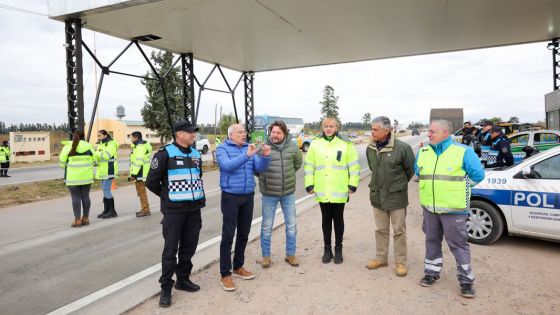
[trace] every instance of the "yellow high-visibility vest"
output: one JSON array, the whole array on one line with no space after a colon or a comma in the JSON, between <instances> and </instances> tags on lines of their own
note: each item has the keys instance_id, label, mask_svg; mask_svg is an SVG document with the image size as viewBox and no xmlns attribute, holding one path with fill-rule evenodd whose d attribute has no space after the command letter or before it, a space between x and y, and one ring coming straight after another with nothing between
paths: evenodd
<instances>
[{"instance_id":1,"label":"yellow high-visibility vest","mask_svg":"<svg viewBox=\"0 0 560 315\"><path fill-rule=\"evenodd\" d=\"M346 203L348 200L348 185L358 187L360 178L360 167L358 159L358 154L352 143L343 140L337 136L331 142L323 138L317 139L312 142L307 153L304 164L304 176L305 187L314 186L315 196L315 201L326 203Z\"/></svg>"}]
</instances>

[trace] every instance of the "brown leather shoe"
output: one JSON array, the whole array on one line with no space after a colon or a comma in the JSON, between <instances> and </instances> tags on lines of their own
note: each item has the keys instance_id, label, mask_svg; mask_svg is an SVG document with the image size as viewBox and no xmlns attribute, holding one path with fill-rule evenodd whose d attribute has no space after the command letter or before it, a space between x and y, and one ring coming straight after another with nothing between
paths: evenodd
<instances>
[{"instance_id":1,"label":"brown leather shoe","mask_svg":"<svg viewBox=\"0 0 560 315\"><path fill-rule=\"evenodd\" d=\"M248 271L242 267L240 267L240 268L233 271L232 275L235 277L241 278L245 280L250 280L254 278L255 276L253 273Z\"/></svg>"},{"instance_id":2,"label":"brown leather shoe","mask_svg":"<svg viewBox=\"0 0 560 315\"><path fill-rule=\"evenodd\" d=\"M82 225L83 226L88 226L89 224L89 217L84 216L83 215L81 219Z\"/></svg>"},{"instance_id":3,"label":"brown leather shoe","mask_svg":"<svg viewBox=\"0 0 560 315\"><path fill-rule=\"evenodd\" d=\"M290 264L290 265L295 267L299 266L299 262L296 256L286 256L285 261Z\"/></svg>"},{"instance_id":4,"label":"brown leather shoe","mask_svg":"<svg viewBox=\"0 0 560 315\"><path fill-rule=\"evenodd\" d=\"M381 267L388 266L388 263L386 262L382 262L381 260L375 259L373 260L369 260L367 263L366 268L369 270L373 270L377 269Z\"/></svg>"},{"instance_id":5,"label":"brown leather shoe","mask_svg":"<svg viewBox=\"0 0 560 315\"><path fill-rule=\"evenodd\" d=\"M78 218L77 217L71 225L71 227L81 227L82 225L82 221Z\"/></svg>"},{"instance_id":6,"label":"brown leather shoe","mask_svg":"<svg viewBox=\"0 0 560 315\"><path fill-rule=\"evenodd\" d=\"M236 289L233 280L231 276L226 276L221 278L220 282L222 286L222 288L226 291L235 291Z\"/></svg>"},{"instance_id":7,"label":"brown leather shoe","mask_svg":"<svg viewBox=\"0 0 560 315\"><path fill-rule=\"evenodd\" d=\"M396 266L395 270L395 274L400 277L403 277L407 275L407 268L405 264L397 263Z\"/></svg>"},{"instance_id":8,"label":"brown leather shoe","mask_svg":"<svg viewBox=\"0 0 560 315\"><path fill-rule=\"evenodd\" d=\"M270 256L263 256L262 258L261 265L263 268L267 268L270 267L271 264L271 260Z\"/></svg>"},{"instance_id":9,"label":"brown leather shoe","mask_svg":"<svg viewBox=\"0 0 560 315\"><path fill-rule=\"evenodd\" d=\"M136 217L142 217L151 215L151 212L147 211L138 211L140 212L136 212Z\"/></svg>"}]
</instances>

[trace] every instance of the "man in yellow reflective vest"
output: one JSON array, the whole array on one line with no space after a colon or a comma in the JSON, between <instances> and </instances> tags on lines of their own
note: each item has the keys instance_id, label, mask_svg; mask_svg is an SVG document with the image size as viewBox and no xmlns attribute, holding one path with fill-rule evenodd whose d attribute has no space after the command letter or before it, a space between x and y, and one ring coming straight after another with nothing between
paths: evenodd
<instances>
[{"instance_id":1,"label":"man in yellow reflective vest","mask_svg":"<svg viewBox=\"0 0 560 315\"><path fill-rule=\"evenodd\" d=\"M151 215L146 192L145 181L148 175L152 150L151 144L142 139L142 135L139 131L135 131L131 135L132 144L131 145L132 151L130 155L130 176L129 180L134 181L137 193L140 199L141 205L141 210L135 213L138 218Z\"/></svg>"},{"instance_id":2,"label":"man in yellow reflective vest","mask_svg":"<svg viewBox=\"0 0 560 315\"><path fill-rule=\"evenodd\" d=\"M431 123L428 133L430 145L420 149L415 166L415 171L419 178L419 187L420 203L423 209L423 230L426 236L426 248L424 264L424 271L425 275L420 282L420 286L429 287L440 280L440 273L443 265L442 242L444 237L456 260L457 274L461 289L461 296L474 299L475 293L473 286L475 276L472 270L470 248L468 242L468 218L471 187L477 184L484 179L484 171L474 150L470 147L454 142L450 136L450 124L444 120L436 120Z\"/></svg>"},{"instance_id":3,"label":"man in yellow reflective vest","mask_svg":"<svg viewBox=\"0 0 560 315\"><path fill-rule=\"evenodd\" d=\"M0 177L11 177L7 174L10 165L10 161L11 151L8 144L8 141L3 141L2 146L0 146Z\"/></svg>"}]
</instances>

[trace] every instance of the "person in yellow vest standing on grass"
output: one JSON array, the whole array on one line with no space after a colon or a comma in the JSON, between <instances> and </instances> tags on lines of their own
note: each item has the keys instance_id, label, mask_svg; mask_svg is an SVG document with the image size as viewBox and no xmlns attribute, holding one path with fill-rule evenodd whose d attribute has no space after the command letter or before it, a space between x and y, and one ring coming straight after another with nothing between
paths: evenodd
<instances>
[{"instance_id":1,"label":"person in yellow vest standing on grass","mask_svg":"<svg viewBox=\"0 0 560 315\"><path fill-rule=\"evenodd\" d=\"M315 194L315 200L319 202L322 215L322 226L324 241L324 254L322 258L322 263L329 263L333 258L331 242L332 227L334 222L335 240L334 264L339 264L343 262L342 245L344 230L344 223L343 214L345 203L349 201L349 195L355 192L359 184L360 176L360 167L358 159L358 153L349 138L338 134L338 119L331 117L325 117L322 122L323 135L312 142L307 153L304 164L304 183L308 194Z\"/></svg>"},{"instance_id":2,"label":"person in yellow vest standing on grass","mask_svg":"<svg viewBox=\"0 0 560 315\"><path fill-rule=\"evenodd\" d=\"M72 204L74 215L74 220L70 227L79 227L89 225L89 214L91 203L89 195L91 186L94 180L93 166L94 160L94 149L92 145L84 140L84 135L83 131L74 131L72 141L63 141L64 146L59 157L60 166L65 169L64 180L71 194Z\"/></svg>"},{"instance_id":3,"label":"person in yellow vest standing on grass","mask_svg":"<svg viewBox=\"0 0 560 315\"><path fill-rule=\"evenodd\" d=\"M104 209L102 213L97 216L99 218L106 219L116 217L118 216L115 207L114 197L111 191L113 182L118 175L118 163L117 159L118 155L118 148L119 144L108 134L106 130L101 130L97 133L98 143L99 143L97 149L94 153L94 158L97 165L96 175L95 178L101 180L101 184L103 193L103 201Z\"/></svg>"},{"instance_id":4,"label":"person in yellow vest standing on grass","mask_svg":"<svg viewBox=\"0 0 560 315\"><path fill-rule=\"evenodd\" d=\"M0 177L11 177L8 175L8 171L10 164L11 151L8 144L8 141L3 141L2 146L0 146Z\"/></svg>"},{"instance_id":5,"label":"person in yellow vest standing on grass","mask_svg":"<svg viewBox=\"0 0 560 315\"><path fill-rule=\"evenodd\" d=\"M141 210L136 213L136 217L141 217L148 216L151 214L147 197L145 183L150 167L150 162L152 150L151 144L142 139L142 135L139 131L135 131L131 135L132 144L131 145L132 151L130 155L130 175L129 180L135 182L136 191L141 203Z\"/></svg>"}]
</instances>

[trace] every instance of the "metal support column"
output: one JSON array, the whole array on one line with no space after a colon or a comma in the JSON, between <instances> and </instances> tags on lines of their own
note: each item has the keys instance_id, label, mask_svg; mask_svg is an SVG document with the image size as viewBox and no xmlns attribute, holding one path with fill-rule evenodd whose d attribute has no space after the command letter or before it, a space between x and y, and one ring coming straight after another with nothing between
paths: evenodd
<instances>
[{"instance_id":1,"label":"metal support column","mask_svg":"<svg viewBox=\"0 0 560 315\"><path fill-rule=\"evenodd\" d=\"M250 136L254 129L254 72L243 72L244 87L245 93L245 117L247 133L247 139L250 140Z\"/></svg>"},{"instance_id":2,"label":"metal support column","mask_svg":"<svg viewBox=\"0 0 560 315\"><path fill-rule=\"evenodd\" d=\"M553 90L558 90L560 87L560 83L559 85L560 80L559 75L560 77L560 38L555 38L546 46L552 51L553 65Z\"/></svg>"},{"instance_id":3,"label":"metal support column","mask_svg":"<svg viewBox=\"0 0 560 315\"><path fill-rule=\"evenodd\" d=\"M184 118L184 119L196 124L197 119L194 108L195 102L194 85L195 81L194 74L194 62L192 53L182 53L181 56L182 69L183 91Z\"/></svg>"},{"instance_id":4,"label":"metal support column","mask_svg":"<svg viewBox=\"0 0 560 315\"><path fill-rule=\"evenodd\" d=\"M83 85L82 50L81 19L70 19L65 21L65 36L67 80L67 93L68 115L68 124L71 132L75 130L84 132L84 108Z\"/></svg>"}]
</instances>

